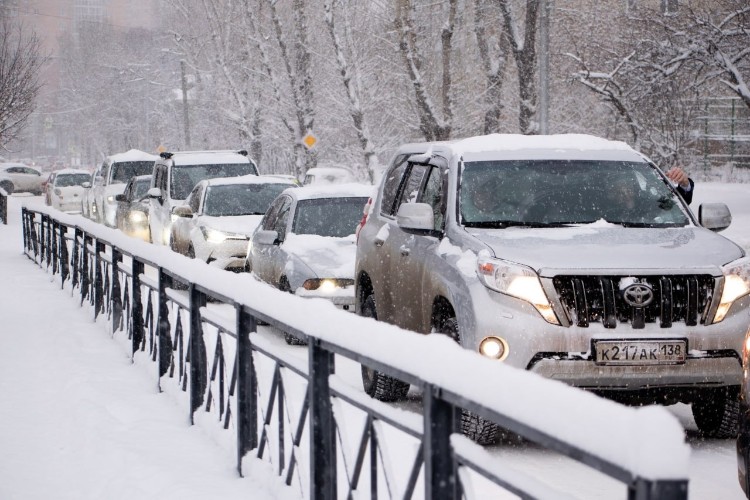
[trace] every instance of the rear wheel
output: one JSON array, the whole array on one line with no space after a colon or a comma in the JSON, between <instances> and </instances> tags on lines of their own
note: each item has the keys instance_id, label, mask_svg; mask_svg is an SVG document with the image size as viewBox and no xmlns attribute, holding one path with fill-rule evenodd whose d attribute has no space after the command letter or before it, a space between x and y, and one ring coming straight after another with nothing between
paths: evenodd
<instances>
[{"instance_id":1,"label":"rear wheel","mask_svg":"<svg viewBox=\"0 0 750 500\"><path fill-rule=\"evenodd\" d=\"M698 428L705 436L724 439L737 437L739 429L739 393L737 386L703 391L692 404L692 412Z\"/></svg>"},{"instance_id":2,"label":"rear wheel","mask_svg":"<svg viewBox=\"0 0 750 500\"><path fill-rule=\"evenodd\" d=\"M284 336L285 342L289 345L307 345L306 341L298 338L287 332L284 332ZM284 292L292 293L291 287L286 277L282 276L279 283L279 289Z\"/></svg>"},{"instance_id":3,"label":"rear wheel","mask_svg":"<svg viewBox=\"0 0 750 500\"><path fill-rule=\"evenodd\" d=\"M14 186L12 182L5 180L7 181L1 181L0 184L0 188L1 188L6 191L8 195L12 194L14 190Z\"/></svg>"},{"instance_id":4,"label":"rear wheel","mask_svg":"<svg viewBox=\"0 0 750 500\"><path fill-rule=\"evenodd\" d=\"M395 378L368 367L362 365L361 370L364 390L370 396L377 400L390 402L402 400L406 398L410 385ZM370 318L377 319L377 314L373 295L369 295L365 300L361 308L361 315Z\"/></svg>"}]
</instances>

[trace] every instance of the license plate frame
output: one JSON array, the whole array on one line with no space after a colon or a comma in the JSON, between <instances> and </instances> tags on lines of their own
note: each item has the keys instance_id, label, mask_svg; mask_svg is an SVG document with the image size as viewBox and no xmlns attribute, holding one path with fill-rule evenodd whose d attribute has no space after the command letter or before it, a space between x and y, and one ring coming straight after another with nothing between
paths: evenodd
<instances>
[{"instance_id":1,"label":"license plate frame","mask_svg":"<svg viewBox=\"0 0 750 500\"><path fill-rule=\"evenodd\" d=\"M644 366L675 365L684 364L687 358L688 344L686 338L673 338L669 339L592 339L592 350L594 362L598 365L621 366Z\"/></svg>"}]
</instances>

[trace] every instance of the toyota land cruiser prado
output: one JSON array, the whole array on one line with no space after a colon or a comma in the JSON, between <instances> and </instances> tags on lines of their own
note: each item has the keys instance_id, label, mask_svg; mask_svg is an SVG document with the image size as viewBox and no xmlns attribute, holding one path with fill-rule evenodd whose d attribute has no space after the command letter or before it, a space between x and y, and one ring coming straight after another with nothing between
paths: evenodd
<instances>
[{"instance_id":1,"label":"toyota land cruiser prado","mask_svg":"<svg viewBox=\"0 0 750 500\"><path fill-rule=\"evenodd\" d=\"M729 209L722 203L702 204L694 216L661 169L626 144L583 135L533 136L491 135L454 141L403 145L389 166L359 232L356 261L356 311L420 333L441 332L452 336L464 347L513 366L594 391L629 404L690 402L697 426L708 436L736 436L742 345L750 320L750 261L741 247L716 233L730 225ZM365 392L384 401L404 397L409 385L363 366Z\"/></svg>"}]
</instances>

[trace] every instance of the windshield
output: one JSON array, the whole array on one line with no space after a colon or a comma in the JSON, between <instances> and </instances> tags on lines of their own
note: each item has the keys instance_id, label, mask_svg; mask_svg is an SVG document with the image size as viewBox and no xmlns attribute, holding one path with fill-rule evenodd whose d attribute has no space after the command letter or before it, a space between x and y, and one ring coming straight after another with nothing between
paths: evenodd
<instances>
[{"instance_id":1,"label":"windshield","mask_svg":"<svg viewBox=\"0 0 750 500\"><path fill-rule=\"evenodd\" d=\"M232 184L209 187L205 196L203 214L211 216L225 216L258 215L264 214L274 199L284 190L293 186L289 184L281 183L279 184Z\"/></svg>"},{"instance_id":2,"label":"windshield","mask_svg":"<svg viewBox=\"0 0 750 500\"><path fill-rule=\"evenodd\" d=\"M172 173L170 195L173 199L180 200L185 200L196 184L200 181L205 179L230 177L248 175L257 173L252 163L248 162L247 163L231 164L210 164L196 165L174 166Z\"/></svg>"},{"instance_id":3,"label":"windshield","mask_svg":"<svg viewBox=\"0 0 750 500\"><path fill-rule=\"evenodd\" d=\"M122 183L126 183L131 177L152 174L154 163L153 161L132 161L130 162L117 162L112 164L110 174L110 184Z\"/></svg>"},{"instance_id":4,"label":"windshield","mask_svg":"<svg viewBox=\"0 0 750 500\"><path fill-rule=\"evenodd\" d=\"M367 197L347 197L345 198L325 198L300 201L297 206L292 232L299 234L311 234L334 237L344 237L354 234L356 228L362 217L363 209L368 199Z\"/></svg>"},{"instance_id":5,"label":"windshield","mask_svg":"<svg viewBox=\"0 0 750 500\"><path fill-rule=\"evenodd\" d=\"M573 160L516 160L512 161L486 161L466 163L462 174L459 205L462 223L468 227L505 227L513 225L532 226L554 226L592 223L600 220L632 227L670 227L687 225L689 220L676 194L657 170L647 163L637 162Z\"/></svg>"},{"instance_id":6,"label":"windshield","mask_svg":"<svg viewBox=\"0 0 750 500\"><path fill-rule=\"evenodd\" d=\"M58 174L55 179L54 186L60 187L81 186L85 182L90 182L91 178L90 174L80 173L82 174Z\"/></svg>"}]
</instances>

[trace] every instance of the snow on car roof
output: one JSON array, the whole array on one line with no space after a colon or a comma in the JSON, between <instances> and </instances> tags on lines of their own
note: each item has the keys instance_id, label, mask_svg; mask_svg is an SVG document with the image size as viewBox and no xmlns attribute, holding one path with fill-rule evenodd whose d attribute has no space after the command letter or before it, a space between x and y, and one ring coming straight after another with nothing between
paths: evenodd
<instances>
[{"instance_id":1,"label":"snow on car roof","mask_svg":"<svg viewBox=\"0 0 750 500\"><path fill-rule=\"evenodd\" d=\"M231 177L207 179L204 182L210 186L226 185L233 184L287 184L291 186L295 184L290 180L278 177L269 177L259 176L252 174L247 175Z\"/></svg>"},{"instance_id":2,"label":"snow on car roof","mask_svg":"<svg viewBox=\"0 0 750 500\"><path fill-rule=\"evenodd\" d=\"M626 161L646 161L645 157L625 143L584 134L530 135L512 134L490 134L449 141L406 145L406 148L423 149L428 153L432 150L448 149L454 154L462 156L465 160L474 161L497 159L580 159Z\"/></svg>"},{"instance_id":3,"label":"snow on car roof","mask_svg":"<svg viewBox=\"0 0 750 500\"><path fill-rule=\"evenodd\" d=\"M340 184L327 184L321 185L313 184L283 191L299 200L322 198L345 197L372 197L375 193L376 186L357 183L344 183Z\"/></svg>"},{"instance_id":4,"label":"snow on car roof","mask_svg":"<svg viewBox=\"0 0 750 500\"><path fill-rule=\"evenodd\" d=\"M108 156L109 161L112 163L120 162L143 161L155 161L159 157L145 152L140 150L132 149L126 152L115 154Z\"/></svg>"},{"instance_id":5,"label":"snow on car roof","mask_svg":"<svg viewBox=\"0 0 750 500\"><path fill-rule=\"evenodd\" d=\"M171 158L175 165L199 165L222 164L252 163L250 158L237 152L229 151L184 151L180 152L174 152Z\"/></svg>"},{"instance_id":6,"label":"snow on car roof","mask_svg":"<svg viewBox=\"0 0 750 500\"><path fill-rule=\"evenodd\" d=\"M343 174L346 175L353 176L353 172L348 169L344 167L314 167L307 170L306 173L307 175L316 174L320 174L339 175Z\"/></svg>"},{"instance_id":7,"label":"snow on car roof","mask_svg":"<svg viewBox=\"0 0 750 500\"><path fill-rule=\"evenodd\" d=\"M78 169L66 168L67 169L62 169L54 172L56 176L71 174L82 174L91 175L91 172L87 170L82 169Z\"/></svg>"}]
</instances>

